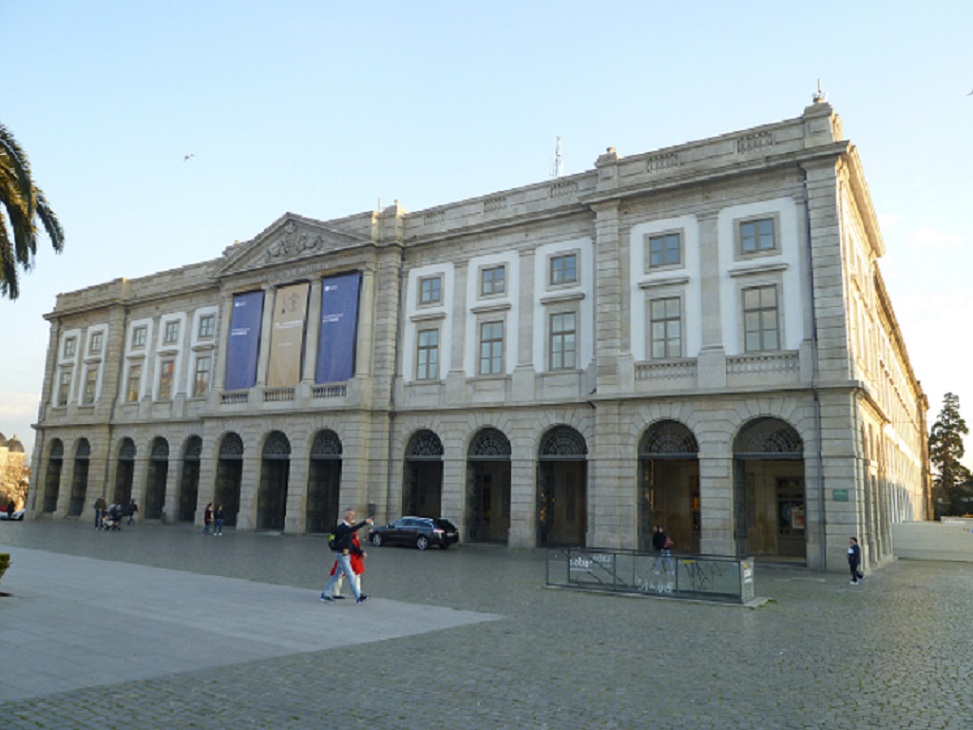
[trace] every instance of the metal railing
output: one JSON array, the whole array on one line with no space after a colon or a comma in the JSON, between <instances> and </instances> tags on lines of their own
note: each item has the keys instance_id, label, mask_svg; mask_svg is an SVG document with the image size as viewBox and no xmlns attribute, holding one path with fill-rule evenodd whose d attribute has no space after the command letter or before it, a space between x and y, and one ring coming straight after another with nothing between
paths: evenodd
<instances>
[{"instance_id":1,"label":"metal railing","mask_svg":"<svg viewBox=\"0 0 973 730\"><path fill-rule=\"evenodd\" d=\"M754 563L752 557L743 558L709 555L664 555L631 551L590 548L567 547L548 549L546 564L546 582L548 586L651 596L692 599L744 604L754 600Z\"/></svg>"}]
</instances>

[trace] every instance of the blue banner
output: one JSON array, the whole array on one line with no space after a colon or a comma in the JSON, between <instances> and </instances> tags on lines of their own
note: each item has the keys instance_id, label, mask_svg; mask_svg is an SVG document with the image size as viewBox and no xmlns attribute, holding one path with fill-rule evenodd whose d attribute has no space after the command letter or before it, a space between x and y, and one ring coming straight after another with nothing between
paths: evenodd
<instances>
[{"instance_id":1,"label":"blue banner","mask_svg":"<svg viewBox=\"0 0 973 730\"><path fill-rule=\"evenodd\" d=\"M324 278L322 282L322 302L315 379L316 383L345 382L354 376L360 281L360 273L354 273Z\"/></svg>"},{"instance_id":2,"label":"blue banner","mask_svg":"<svg viewBox=\"0 0 973 730\"><path fill-rule=\"evenodd\" d=\"M228 391L247 389L255 385L258 359L264 292L259 291L234 295L229 337L226 358L225 380L224 389Z\"/></svg>"}]
</instances>

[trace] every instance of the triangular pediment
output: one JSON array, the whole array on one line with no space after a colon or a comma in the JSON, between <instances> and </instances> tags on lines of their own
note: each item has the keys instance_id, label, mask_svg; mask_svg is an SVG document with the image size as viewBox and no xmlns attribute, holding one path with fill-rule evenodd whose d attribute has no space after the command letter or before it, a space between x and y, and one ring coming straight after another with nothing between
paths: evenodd
<instances>
[{"instance_id":1,"label":"triangular pediment","mask_svg":"<svg viewBox=\"0 0 973 730\"><path fill-rule=\"evenodd\" d=\"M287 213L251 240L235 244L224 251L225 261L217 273L218 277L248 272L270 266L286 265L325 254L357 247L371 243L370 239L332 227L322 222Z\"/></svg>"}]
</instances>

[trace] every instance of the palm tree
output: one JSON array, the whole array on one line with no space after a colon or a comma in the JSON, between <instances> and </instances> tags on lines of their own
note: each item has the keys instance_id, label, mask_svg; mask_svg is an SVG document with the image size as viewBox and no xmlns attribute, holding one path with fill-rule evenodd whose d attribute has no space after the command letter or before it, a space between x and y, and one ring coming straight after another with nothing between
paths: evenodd
<instances>
[{"instance_id":1,"label":"palm tree","mask_svg":"<svg viewBox=\"0 0 973 730\"><path fill-rule=\"evenodd\" d=\"M34 218L39 218L44 227L55 251L59 254L63 248L64 234L56 215L49 207L43 192L33 184L28 158L11 133L4 125L0 124L0 295L16 300L19 296L18 275L18 264L26 271L31 270L36 252L38 231Z\"/></svg>"}]
</instances>

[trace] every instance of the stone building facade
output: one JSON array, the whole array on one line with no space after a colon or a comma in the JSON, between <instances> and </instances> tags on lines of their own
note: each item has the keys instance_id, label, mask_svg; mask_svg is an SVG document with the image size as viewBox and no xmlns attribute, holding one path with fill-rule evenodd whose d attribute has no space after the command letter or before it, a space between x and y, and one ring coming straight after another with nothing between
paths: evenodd
<instances>
[{"instance_id":1,"label":"stone building facade","mask_svg":"<svg viewBox=\"0 0 973 730\"><path fill-rule=\"evenodd\" d=\"M33 464L32 517L86 517L95 499L137 500L145 518L200 522L206 503L223 503L230 526L298 533L327 532L344 504L390 519L401 514L443 515L459 525L464 540L501 542L513 547L573 544L647 549L654 525L662 524L683 551L764 556L822 569L843 567L848 535L857 535L871 564L891 556L891 524L928 516L927 401L914 375L877 263L885 250L859 160L830 105L818 98L797 118L631 157L607 149L591 171L408 214L397 202L382 210L323 222L287 213L252 240L231 246L217 259L133 280L122 279L59 296L53 313Z\"/></svg>"}]
</instances>

